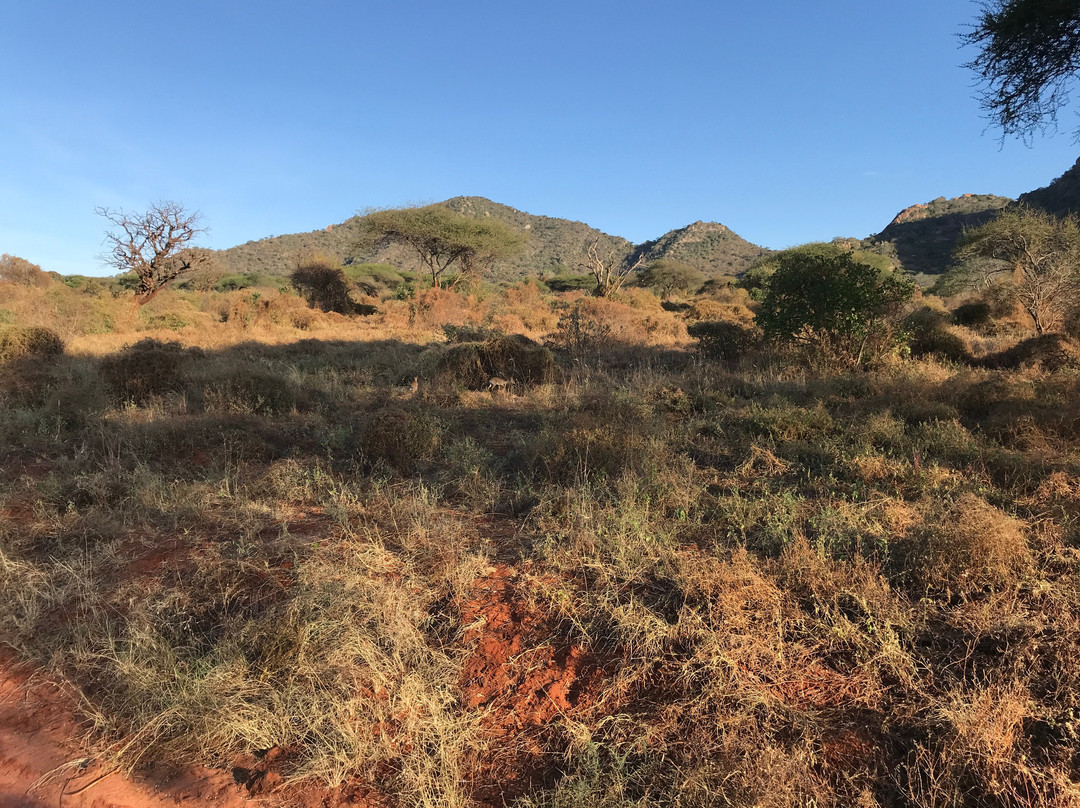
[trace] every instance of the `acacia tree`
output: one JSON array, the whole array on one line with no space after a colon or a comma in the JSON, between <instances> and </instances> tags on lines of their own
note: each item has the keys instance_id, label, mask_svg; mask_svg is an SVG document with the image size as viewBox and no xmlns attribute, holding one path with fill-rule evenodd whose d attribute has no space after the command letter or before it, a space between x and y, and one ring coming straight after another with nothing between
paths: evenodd
<instances>
[{"instance_id":1,"label":"acacia tree","mask_svg":"<svg viewBox=\"0 0 1080 808\"><path fill-rule=\"evenodd\" d=\"M677 291L688 292L699 288L706 280L704 272L689 264L672 259L659 259L649 263L641 272L638 281L641 286L653 289L662 296L666 297Z\"/></svg>"},{"instance_id":2,"label":"acacia tree","mask_svg":"<svg viewBox=\"0 0 1080 808\"><path fill-rule=\"evenodd\" d=\"M1080 67L1080 4L1072 0L995 0L981 3L981 13L971 31L961 36L963 42L980 48L980 55L965 65L980 76L980 103L1005 136L1017 135L1026 141L1036 132L1056 125L1057 113L1068 104L1072 84Z\"/></svg>"},{"instance_id":3,"label":"acacia tree","mask_svg":"<svg viewBox=\"0 0 1080 808\"><path fill-rule=\"evenodd\" d=\"M768 340L806 346L825 357L842 364L856 366L873 352L887 348L893 338L892 325L902 306L914 294L914 283L859 261L847 253L829 255L818 252L791 251L780 256L774 272L766 281L766 290L755 320Z\"/></svg>"},{"instance_id":4,"label":"acacia tree","mask_svg":"<svg viewBox=\"0 0 1080 808\"><path fill-rule=\"evenodd\" d=\"M503 222L492 219L479 219L455 212L440 205L430 205L425 207L392 209L371 212L359 220L359 235L354 243L354 249L362 251L390 243L400 243L412 248L431 275L433 287L439 288L441 277L456 261L465 273L479 273L490 268L494 261L520 253L524 246L524 236Z\"/></svg>"},{"instance_id":5,"label":"acacia tree","mask_svg":"<svg viewBox=\"0 0 1080 808\"><path fill-rule=\"evenodd\" d=\"M606 297L618 291L631 273L641 267L644 262L644 255L640 254L635 257L632 252L620 255L618 245L612 246L605 254L599 247L600 236L597 236L594 240L586 245L586 256L585 267L591 272L596 282L593 294L598 297Z\"/></svg>"},{"instance_id":6,"label":"acacia tree","mask_svg":"<svg viewBox=\"0 0 1080 808\"><path fill-rule=\"evenodd\" d=\"M191 247L190 243L205 230L198 226L200 215L196 212L190 212L177 202L162 202L151 206L145 213L131 214L102 207L95 208L95 212L110 222L114 228L106 232L105 242L109 249L103 260L121 273L132 272L137 276L138 285L135 291L135 300L138 305L146 304L165 286L179 276L209 266L212 257L208 250Z\"/></svg>"},{"instance_id":7,"label":"acacia tree","mask_svg":"<svg viewBox=\"0 0 1080 808\"><path fill-rule=\"evenodd\" d=\"M1021 205L1007 209L992 221L965 234L954 255L958 260L969 262L964 273L968 282L989 285L998 277L1007 276L1016 299L1033 320L1038 335L1062 328L1066 314L1080 297L1080 224L1075 217L1058 218L1048 213Z\"/></svg>"}]
</instances>

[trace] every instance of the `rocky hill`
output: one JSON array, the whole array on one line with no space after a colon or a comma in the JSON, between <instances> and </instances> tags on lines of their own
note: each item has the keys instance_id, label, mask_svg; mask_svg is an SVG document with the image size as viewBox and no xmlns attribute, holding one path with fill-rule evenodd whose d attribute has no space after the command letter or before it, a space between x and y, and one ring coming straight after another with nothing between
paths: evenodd
<instances>
[{"instance_id":1,"label":"rocky hill","mask_svg":"<svg viewBox=\"0 0 1080 808\"><path fill-rule=\"evenodd\" d=\"M698 221L683 228L673 230L653 241L641 245L636 249L649 261L664 258L678 260L696 267L710 277L733 276L743 273L754 261L771 252L745 240L720 223Z\"/></svg>"},{"instance_id":2,"label":"rocky hill","mask_svg":"<svg viewBox=\"0 0 1080 808\"><path fill-rule=\"evenodd\" d=\"M496 218L529 234L523 255L496 264L491 275L494 280L512 280L523 277L543 277L586 272L585 255L587 246L597 241L600 252L643 253L647 260L674 258L696 266L711 277L737 274L768 250L749 243L720 223L697 222L636 247L626 239L604 233L582 222L530 214L482 197L457 197L438 204L470 216ZM274 236L219 251L218 256L224 269L237 274L287 275L294 268L298 259L314 253L321 253L345 263L383 263L414 271L421 268L415 256L399 246L393 245L361 253L353 249L360 217L353 217L340 224L311 232Z\"/></svg>"},{"instance_id":3,"label":"rocky hill","mask_svg":"<svg viewBox=\"0 0 1080 808\"><path fill-rule=\"evenodd\" d=\"M1013 202L1010 198L993 195L966 194L953 199L939 198L925 204L917 204L902 210L883 231L865 240L867 247L880 252L895 254L904 269L914 274L940 274L949 267L953 249L964 230L980 226L993 217L996 212Z\"/></svg>"},{"instance_id":4,"label":"rocky hill","mask_svg":"<svg viewBox=\"0 0 1080 808\"><path fill-rule=\"evenodd\" d=\"M1080 159L1074 166L1045 187L1022 194L1018 199L1019 203L1029 205L1059 216L1063 216L1071 214L1080 214Z\"/></svg>"}]
</instances>

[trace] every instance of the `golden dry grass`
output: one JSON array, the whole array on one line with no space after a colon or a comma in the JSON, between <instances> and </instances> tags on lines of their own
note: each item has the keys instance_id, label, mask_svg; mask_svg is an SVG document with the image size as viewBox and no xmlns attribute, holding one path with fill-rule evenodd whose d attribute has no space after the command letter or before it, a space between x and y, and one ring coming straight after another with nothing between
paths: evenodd
<instances>
[{"instance_id":1,"label":"golden dry grass","mask_svg":"<svg viewBox=\"0 0 1080 808\"><path fill-rule=\"evenodd\" d=\"M46 367L12 370L0 382L0 641L80 694L93 745L130 768L157 758L221 765L276 747L285 780L317 782L341 795L377 792L392 804L559 806L1072 806L1078 799L1080 596L1080 448L1073 371L987 369L928 358L851 373L821 372L768 355L720 366L695 355L681 318L639 289L614 302L548 294L525 284L481 299L443 292L383 303L380 314L352 318L299 312L290 301L264 307L248 293L165 296L148 317L192 317L191 326L70 336L67 352ZM549 340L560 374L495 394L434 385L449 346L442 325L501 328ZM480 681L465 674L497 651L507 656ZM578 346L566 315L577 310Z\"/></svg>"}]
</instances>

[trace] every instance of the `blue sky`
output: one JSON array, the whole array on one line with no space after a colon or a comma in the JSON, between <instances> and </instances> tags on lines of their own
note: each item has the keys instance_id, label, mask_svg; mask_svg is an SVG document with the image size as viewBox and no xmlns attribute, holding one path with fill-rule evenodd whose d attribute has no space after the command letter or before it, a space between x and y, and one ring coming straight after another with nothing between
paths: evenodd
<instances>
[{"instance_id":1,"label":"blue sky","mask_svg":"<svg viewBox=\"0 0 1080 808\"><path fill-rule=\"evenodd\" d=\"M98 259L105 222L92 213L96 205L137 211L156 201L176 200L204 214L205 246L221 248L270 235L311 230L342 221L363 208L431 202L459 195L481 195L532 213L576 219L639 243L699 219L717 221L767 248L878 232L903 206L969 192L1012 196L1049 183L1077 160L1070 112L1057 136L1003 143L980 115L956 35L978 12L970 0L912 0L904 4L854 2L568 2L318 2L75 2L8 0L0 7L0 249L63 273L106 274Z\"/></svg>"}]
</instances>

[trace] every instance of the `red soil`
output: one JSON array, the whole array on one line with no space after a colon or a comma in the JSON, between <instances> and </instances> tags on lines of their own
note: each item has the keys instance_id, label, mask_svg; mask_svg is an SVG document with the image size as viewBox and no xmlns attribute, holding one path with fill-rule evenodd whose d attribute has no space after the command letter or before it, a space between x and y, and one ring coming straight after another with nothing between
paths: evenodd
<instances>
[{"instance_id":1,"label":"red soil","mask_svg":"<svg viewBox=\"0 0 1080 808\"><path fill-rule=\"evenodd\" d=\"M463 708L484 710L483 726L486 742L476 754L474 797L485 804L503 805L510 799L551 781L558 775L555 743L559 717L580 717L591 709L604 674L603 660L566 639L566 634L536 602L528 578L516 569L500 564L486 577L474 582L469 600L459 605L462 624L467 627L464 639L476 647L463 666L461 683Z\"/></svg>"},{"instance_id":2,"label":"red soil","mask_svg":"<svg viewBox=\"0 0 1080 808\"><path fill-rule=\"evenodd\" d=\"M83 735L73 716L75 705L69 695L48 683L31 681L26 670L6 657L0 660L0 808L42 808L60 805L64 808L154 808L172 806L181 801L227 807L249 804L241 788L228 773L201 768L183 770L160 764L132 779L117 772L75 740Z\"/></svg>"}]
</instances>

